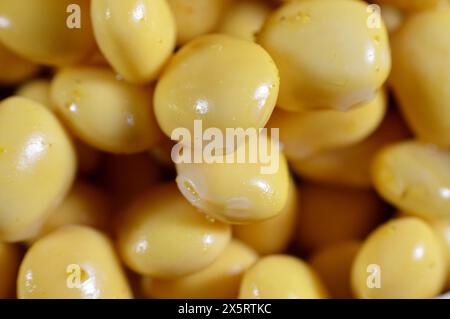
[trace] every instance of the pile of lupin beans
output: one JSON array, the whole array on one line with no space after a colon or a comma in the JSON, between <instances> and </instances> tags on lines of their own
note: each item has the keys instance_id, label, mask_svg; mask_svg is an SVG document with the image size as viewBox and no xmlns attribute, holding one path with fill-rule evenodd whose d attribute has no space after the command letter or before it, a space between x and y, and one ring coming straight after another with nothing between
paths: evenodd
<instances>
[{"instance_id":1,"label":"pile of lupin beans","mask_svg":"<svg viewBox=\"0 0 450 319\"><path fill-rule=\"evenodd\" d=\"M353 0L0 0L0 298L441 298L450 288L450 8L446 0L380 0L375 4ZM275 171L263 174L263 159L232 163L174 161L174 146L183 146L183 152L194 151L196 143L170 139L178 128L195 135L195 122L222 134L230 129L278 129L280 144L273 143L275 136L257 136L258 145L269 144L279 160ZM228 153L250 148L250 138Z\"/></svg>"}]
</instances>

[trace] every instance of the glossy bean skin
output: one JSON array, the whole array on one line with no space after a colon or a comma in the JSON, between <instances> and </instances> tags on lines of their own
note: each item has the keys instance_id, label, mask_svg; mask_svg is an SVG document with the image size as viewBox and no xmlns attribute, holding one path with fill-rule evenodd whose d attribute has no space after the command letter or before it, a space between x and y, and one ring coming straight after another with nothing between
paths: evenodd
<instances>
[{"instance_id":1,"label":"glossy bean skin","mask_svg":"<svg viewBox=\"0 0 450 319\"><path fill-rule=\"evenodd\" d=\"M91 0L91 15L95 36L100 49L104 55L117 72L123 76L127 81L134 83L144 83L154 80L163 66L169 58L174 50L176 33L175 22L166 0L129 0L125 1L105 0Z\"/></svg>"},{"instance_id":2,"label":"glossy bean skin","mask_svg":"<svg viewBox=\"0 0 450 319\"><path fill-rule=\"evenodd\" d=\"M48 108L51 112L56 112L56 107L52 100L50 95L51 85L51 81L46 79L38 79L36 80L32 80L21 85L16 91L16 95L27 98L40 103ZM74 145L77 156L78 167L78 171L83 174L88 174L93 172L98 166L102 157L99 151L72 136L72 140Z\"/></svg>"},{"instance_id":3,"label":"glossy bean skin","mask_svg":"<svg viewBox=\"0 0 450 319\"><path fill-rule=\"evenodd\" d=\"M18 56L12 52L8 49L0 42L0 85L10 85L15 84L27 79L33 75L38 71L38 66L31 62Z\"/></svg>"},{"instance_id":4,"label":"glossy bean skin","mask_svg":"<svg viewBox=\"0 0 450 319\"><path fill-rule=\"evenodd\" d=\"M399 218L382 225L373 232L363 244L357 255L352 267L352 287L357 298L429 298L436 297L442 290L445 283L447 271L447 261L437 236L426 223L417 218ZM376 265L379 269L381 286L374 290L368 287L370 272L370 266Z\"/></svg>"},{"instance_id":5,"label":"glossy bean skin","mask_svg":"<svg viewBox=\"0 0 450 319\"><path fill-rule=\"evenodd\" d=\"M450 8L446 9L425 11L409 17L392 38L392 47L393 67L389 82L398 101L406 120L419 139L423 141L440 145L444 147L450 147L450 57L448 53L450 49L450 39L447 32L450 28Z\"/></svg>"},{"instance_id":6,"label":"glossy bean skin","mask_svg":"<svg viewBox=\"0 0 450 319\"><path fill-rule=\"evenodd\" d=\"M219 32L244 39L250 41L255 41L257 33L259 32L271 10L269 2L254 0L235 1L228 10L219 28Z\"/></svg>"},{"instance_id":7,"label":"glossy bean skin","mask_svg":"<svg viewBox=\"0 0 450 319\"><path fill-rule=\"evenodd\" d=\"M246 225L236 225L233 229L233 236L247 244L254 249L261 255L267 255L281 253L288 247L294 237L296 221L300 213L301 215L300 206L301 194L297 189L294 181L291 179L289 186L287 202L278 216L267 220Z\"/></svg>"},{"instance_id":8,"label":"glossy bean skin","mask_svg":"<svg viewBox=\"0 0 450 319\"><path fill-rule=\"evenodd\" d=\"M51 99L51 81L47 79L36 79L25 83L16 90L16 95L31 99L44 105L53 112L56 112L56 108ZM78 171L82 174L89 174L94 172L98 167L101 161L102 156L99 151L76 138L72 137L77 157Z\"/></svg>"},{"instance_id":9,"label":"glossy bean skin","mask_svg":"<svg viewBox=\"0 0 450 319\"><path fill-rule=\"evenodd\" d=\"M0 0L0 298L171 298L192 299L339 298L450 298L450 112L449 61L450 0L32 0ZM69 6L76 9L80 4L82 29L68 29ZM81 286L73 287L77 267L81 266ZM269 134L256 137L250 132L267 127ZM369 25L378 22L378 7L383 20L379 26ZM226 147L234 130L233 149ZM373 290L379 274L381 286Z\"/></svg>"},{"instance_id":10,"label":"glossy bean skin","mask_svg":"<svg viewBox=\"0 0 450 319\"><path fill-rule=\"evenodd\" d=\"M442 241L444 249L444 250L449 261L450 263L450 219L444 219L446 218L442 219L436 219L429 221L430 224Z\"/></svg>"},{"instance_id":11,"label":"glossy bean skin","mask_svg":"<svg viewBox=\"0 0 450 319\"><path fill-rule=\"evenodd\" d=\"M296 233L296 237L299 248L308 252L313 252L324 246L343 241L363 239L385 217L385 207L381 201L373 191L364 189L326 186L318 184L310 184L306 183L299 187L302 195L301 206L301 214L298 220L298 225Z\"/></svg>"},{"instance_id":12,"label":"glossy bean skin","mask_svg":"<svg viewBox=\"0 0 450 319\"><path fill-rule=\"evenodd\" d=\"M161 136L153 114L151 101L152 97L151 91L116 78L115 74L108 69L99 67L78 67L74 68L65 68L59 71L52 81L51 90L51 98L56 107L56 111L62 118L74 135L90 146L106 152L125 154L142 152L158 142Z\"/></svg>"},{"instance_id":13,"label":"glossy bean skin","mask_svg":"<svg viewBox=\"0 0 450 319\"><path fill-rule=\"evenodd\" d=\"M52 0L38 0L34 1L20 0L5 0L0 3L0 10L4 21L5 27L0 28L0 40L12 51L30 60L40 64L61 66L80 62L92 52L95 46L95 42L89 16L89 0L77 0L76 2L69 0L56 1ZM67 11L72 3L79 6L80 20L80 28L69 28L73 20Z\"/></svg>"},{"instance_id":14,"label":"glossy bean skin","mask_svg":"<svg viewBox=\"0 0 450 319\"><path fill-rule=\"evenodd\" d=\"M258 258L257 254L254 250L237 240L233 240L227 246L218 259L204 269L190 275L171 280L160 280L147 277L143 277L142 282L143 288L147 296L155 298L198 299L223 299L236 298L238 294L240 282L244 272L255 263Z\"/></svg>"},{"instance_id":15,"label":"glossy bean skin","mask_svg":"<svg viewBox=\"0 0 450 319\"><path fill-rule=\"evenodd\" d=\"M105 235L89 227L72 225L60 229L44 237L38 241L28 250L20 267L17 283L18 298L24 299L127 299L132 297L130 289L120 263L114 251L113 244ZM79 275L80 283L78 288L76 276ZM79 269L78 273L73 269Z\"/></svg>"},{"instance_id":16,"label":"glossy bean skin","mask_svg":"<svg viewBox=\"0 0 450 319\"><path fill-rule=\"evenodd\" d=\"M202 120L203 129L212 128L217 128L224 132L228 128L261 128L265 126L275 106L279 85L278 70L270 56L257 44L225 35L216 34L198 37L177 52L162 75L156 87L154 100L155 112L159 125L166 135L170 137L176 128L187 128L194 137L194 120Z\"/></svg>"},{"instance_id":17,"label":"glossy bean skin","mask_svg":"<svg viewBox=\"0 0 450 319\"><path fill-rule=\"evenodd\" d=\"M213 32L217 28L230 1L231 0L167 0L168 3L174 16L177 28L177 42L179 45L183 45L196 37Z\"/></svg>"},{"instance_id":18,"label":"glossy bean skin","mask_svg":"<svg viewBox=\"0 0 450 319\"><path fill-rule=\"evenodd\" d=\"M446 255L448 265L447 278L447 283L446 288L450 290L450 219L448 218L442 218L444 219L439 219L431 220L430 223L433 229L436 233L441 241L445 255Z\"/></svg>"},{"instance_id":19,"label":"glossy bean skin","mask_svg":"<svg viewBox=\"0 0 450 319\"><path fill-rule=\"evenodd\" d=\"M372 100L387 78L391 65L390 51L386 29L381 19L379 27L369 28L367 24L370 13L367 12L367 4L361 1L345 0L330 1L326 0L307 0L303 1L294 1L283 5L270 16L259 34L257 41L271 54L280 70L280 76L282 84L278 103L281 108L292 111L301 111L317 109L347 110ZM320 33L321 41L316 40Z\"/></svg>"},{"instance_id":20,"label":"glossy bean skin","mask_svg":"<svg viewBox=\"0 0 450 319\"><path fill-rule=\"evenodd\" d=\"M318 274L332 297L338 299L351 299L353 296L351 285L351 272L353 261L362 244L356 241L344 241L323 247L310 257L309 262L311 266Z\"/></svg>"},{"instance_id":21,"label":"glossy bean skin","mask_svg":"<svg viewBox=\"0 0 450 319\"><path fill-rule=\"evenodd\" d=\"M108 195L100 188L83 181L77 181L63 201L55 208L51 210L50 216L46 220L44 224L40 229L38 234L33 238L33 242L54 231L67 225L85 225L106 232L110 231L110 220L112 216L112 207Z\"/></svg>"},{"instance_id":22,"label":"glossy bean skin","mask_svg":"<svg viewBox=\"0 0 450 319\"><path fill-rule=\"evenodd\" d=\"M154 277L169 279L193 273L202 269L213 263L220 255L230 240L231 234L230 226L209 219L194 208L180 195L174 184L170 183L154 187L137 199L123 215L118 230L118 246L123 260L127 266L137 273Z\"/></svg>"},{"instance_id":23,"label":"glossy bean skin","mask_svg":"<svg viewBox=\"0 0 450 319\"><path fill-rule=\"evenodd\" d=\"M46 79L37 79L25 83L16 90L16 95L30 99L45 105L48 109L54 112L57 110L51 99L51 81ZM72 136L75 149L77 156L78 168L79 172L85 174L92 173L98 166L100 162L101 156L100 152L77 139Z\"/></svg>"},{"instance_id":24,"label":"glossy bean skin","mask_svg":"<svg viewBox=\"0 0 450 319\"><path fill-rule=\"evenodd\" d=\"M440 217L450 217L450 152L434 145L426 144L413 140L409 140L404 142L391 145L380 151L376 156L372 164L372 176L374 185L378 192L384 199L400 209L414 215L430 219Z\"/></svg>"},{"instance_id":25,"label":"glossy bean skin","mask_svg":"<svg viewBox=\"0 0 450 319\"><path fill-rule=\"evenodd\" d=\"M16 284L16 280L18 271L22 256L22 252L18 245L0 242L0 279L1 277L0 286L0 299L13 298L15 297Z\"/></svg>"},{"instance_id":26,"label":"glossy bean skin","mask_svg":"<svg viewBox=\"0 0 450 319\"><path fill-rule=\"evenodd\" d=\"M344 112L329 110L295 112L290 112L279 109L275 110L267 126L280 129L280 139L283 145L283 150L289 160L293 160L305 158L324 151L345 147L360 142L373 133L380 124L386 112L386 97L384 91L380 91L372 101L355 109Z\"/></svg>"},{"instance_id":27,"label":"glossy bean skin","mask_svg":"<svg viewBox=\"0 0 450 319\"><path fill-rule=\"evenodd\" d=\"M379 127L368 137L359 143L349 146L332 150L321 152L303 159L295 160L291 161L291 166L295 173L304 178L314 182L324 183L338 186L338 185L351 187L368 188L372 186L372 180L370 172L370 168L372 160L379 150L390 144L395 143L408 139L411 135L408 129L399 115L396 111L390 110L386 115Z\"/></svg>"},{"instance_id":28,"label":"glossy bean skin","mask_svg":"<svg viewBox=\"0 0 450 319\"><path fill-rule=\"evenodd\" d=\"M217 155L207 156L201 163L176 161L177 176L176 180L179 190L190 203L211 217L227 223L236 224L246 224L266 220L278 216L287 202L289 187L289 172L286 159L282 153L273 145L271 140L261 135L256 142L247 141L240 145L235 152L228 153L233 159L232 163L227 162L226 155ZM271 160L271 165L264 163L258 154L255 161L250 160L249 153L260 154L263 144L267 144ZM239 154L245 154L245 161L238 162ZM187 152L192 151L187 148Z\"/></svg>"},{"instance_id":29,"label":"glossy bean skin","mask_svg":"<svg viewBox=\"0 0 450 319\"><path fill-rule=\"evenodd\" d=\"M68 136L55 116L42 105L29 99L18 97L12 97L0 102L0 190L0 240L11 242L24 240L32 236L39 226L48 215L48 210L58 204L64 197L71 185L75 174L76 162L74 150Z\"/></svg>"},{"instance_id":30,"label":"glossy bean skin","mask_svg":"<svg viewBox=\"0 0 450 319\"><path fill-rule=\"evenodd\" d=\"M258 261L245 273L241 283L239 298L244 299L321 299L327 297L327 293L314 270L308 265L300 259L286 255L271 255L262 258Z\"/></svg>"}]
</instances>

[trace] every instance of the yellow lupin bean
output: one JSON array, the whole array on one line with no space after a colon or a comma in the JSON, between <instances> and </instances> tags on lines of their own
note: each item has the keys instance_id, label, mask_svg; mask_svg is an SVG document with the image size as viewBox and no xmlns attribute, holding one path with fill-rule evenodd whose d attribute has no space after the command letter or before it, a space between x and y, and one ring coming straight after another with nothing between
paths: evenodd
<instances>
[{"instance_id":1,"label":"yellow lupin bean","mask_svg":"<svg viewBox=\"0 0 450 319\"><path fill-rule=\"evenodd\" d=\"M430 221L430 224L438 235L442 240L442 241L447 258L450 264L450 219L446 218L442 218L444 219L437 219Z\"/></svg>"},{"instance_id":2,"label":"yellow lupin bean","mask_svg":"<svg viewBox=\"0 0 450 319\"><path fill-rule=\"evenodd\" d=\"M78 181L73 186L71 190L65 198L62 203L55 208L51 210L50 216L46 220L39 232L33 239L34 241L50 233L55 230L67 225L86 225L104 231L109 231L110 220L112 216L112 207L107 194L100 188L85 182Z\"/></svg>"},{"instance_id":3,"label":"yellow lupin bean","mask_svg":"<svg viewBox=\"0 0 450 319\"><path fill-rule=\"evenodd\" d=\"M279 128L280 138L283 145L283 150L289 160L301 159L323 151L345 147L359 142L371 134L380 124L386 112L386 97L384 92L380 91L377 95L374 100L360 107L344 112L329 110L290 112L279 109L275 111L268 124L269 127L275 128Z\"/></svg>"},{"instance_id":4,"label":"yellow lupin bean","mask_svg":"<svg viewBox=\"0 0 450 319\"><path fill-rule=\"evenodd\" d=\"M50 89L51 81L46 79L37 79L25 83L21 86L20 86L16 92L16 95L30 99L39 103L45 106L49 109L53 111L54 109L53 104L50 98Z\"/></svg>"},{"instance_id":5,"label":"yellow lupin bean","mask_svg":"<svg viewBox=\"0 0 450 319\"><path fill-rule=\"evenodd\" d=\"M52 111L57 111L51 99L50 92L51 94L51 81L46 79L37 79L25 83L17 89L16 94L18 96L24 97L38 102L45 106ZM101 159L101 155L99 151L72 137L75 150L77 155L78 169L80 173L87 174L92 173L98 166Z\"/></svg>"},{"instance_id":6,"label":"yellow lupin bean","mask_svg":"<svg viewBox=\"0 0 450 319\"><path fill-rule=\"evenodd\" d=\"M16 95L28 98L38 102L47 107L52 111L56 111L56 108L51 100L51 81L46 79L37 79L26 83L17 89ZM83 174L89 174L94 172L98 167L102 158L102 154L97 150L72 136L75 149L77 155L78 171Z\"/></svg>"},{"instance_id":7,"label":"yellow lupin bean","mask_svg":"<svg viewBox=\"0 0 450 319\"><path fill-rule=\"evenodd\" d=\"M233 228L233 233L234 237L244 242L257 251L260 255L265 255L281 253L287 248L293 238L295 230L296 221L300 212L299 200L301 198L299 193L296 188L295 182L291 179L289 186L287 202L279 215L266 221L258 222L246 225L238 225Z\"/></svg>"},{"instance_id":8,"label":"yellow lupin bean","mask_svg":"<svg viewBox=\"0 0 450 319\"><path fill-rule=\"evenodd\" d=\"M0 41L12 51L36 63L61 66L79 62L88 56L94 49L95 43L89 16L89 0L5 0L1 0L0 5L0 11L2 15L2 25L0 29ZM71 5L79 5L79 10L71 14L80 15L79 21L75 21L67 10L71 9ZM80 22L80 28L70 28L74 22Z\"/></svg>"},{"instance_id":9,"label":"yellow lupin bean","mask_svg":"<svg viewBox=\"0 0 450 319\"><path fill-rule=\"evenodd\" d=\"M95 36L99 47L104 55L118 73L122 75L127 81L135 83L142 83L154 80L162 67L170 57L175 47L176 33L175 22L166 0L127 0L123 1L109 0L91 0L91 14Z\"/></svg>"},{"instance_id":10,"label":"yellow lupin bean","mask_svg":"<svg viewBox=\"0 0 450 319\"><path fill-rule=\"evenodd\" d=\"M241 283L240 289L239 298L244 299L312 299L327 298L327 293L314 270L308 265L300 259L286 255L273 255L262 258L245 273Z\"/></svg>"},{"instance_id":11,"label":"yellow lupin bean","mask_svg":"<svg viewBox=\"0 0 450 319\"><path fill-rule=\"evenodd\" d=\"M0 286L0 299L11 298L15 298L16 284L16 280L19 267L22 256L22 253L19 246L11 244L0 242L0 279L1 277Z\"/></svg>"},{"instance_id":12,"label":"yellow lupin bean","mask_svg":"<svg viewBox=\"0 0 450 319\"><path fill-rule=\"evenodd\" d=\"M0 102L0 190L0 239L4 241L19 241L24 240L32 236L48 214L49 210L61 200L69 189L74 178L76 163L74 150L68 136L54 115L43 106L38 103L28 99L19 97L12 97Z\"/></svg>"},{"instance_id":13,"label":"yellow lupin bean","mask_svg":"<svg viewBox=\"0 0 450 319\"><path fill-rule=\"evenodd\" d=\"M257 33L259 32L271 10L269 2L257 0L243 0L234 2L228 10L223 20L219 29L219 32L251 41L255 41Z\"/></svg>"},{"instance_id":14,"label":"yellow lupin bean","mask_svg":"<svg viewBox=\"0 0 450 319\"><path fill-rule=\"evenodd\" d=\"M230 240L231 234L230 226L209 219L194 208L179 193L175 185L170 183L155 187L139 197L123 215L123 218L119 224L118 239L119 250L126 265L136 272L144 275L148 275L157 278L164 278L169 279L189 274L200 270L212 264L221 254Z\"/></svg>"},{"instance_id":15,"label":"yellow lupin bean","mask_svg":"<svg viewBox=\"0 0 450 319\"><path fill-rule=\"evenodd\" d=\"M355 259L352 268L352 287L357 298L429 298L436 297L442 290L445 283L447 271L447 262L438 238L429 225L417 218L400 218L384 224L375 230L363 244ZM368 279L373 274L373 281ZM372 288L368 283L374 284ZM379 276L379 283L376 277Z\"/></svg>"},{"instance_id":16,"label":"yellow lupin bean","mask_svg":"<svg viewBox=\"0 0 450 319\"><path fill-rule=\"evenodd\" d=\"M405 141L407 142L398 143L387 147L377 154L372 164L372 173L374 186L383 198L398 208L411 214L425 218L450 217L450 152L444 149L441 149L433 145L425 144L415 141Z\"/></svg>"},{"instance_id":17,"label":"yellow lupin bean","mask_svg":"<svg viewBox=\"0 0 450 319\"><path fill-rule=\"evenodd\" d=\"M194 137L194 120L203 120L203 129L217 128L225 132L225 128L261 128L265 126L275 106L278 94L279 83L278 70L270 56L257 44L229 36L216 34L203 36L197 38L182 48L174 57L162 75L156 87L154 102L156 115L159 124L166 135L170 137L176 128L188 128Z\"/></svg>"},{"instance_id":18,"label":"yellow lupin bean","mask_svg":"<svg viewBox=\"0 0 450 319\"><path fill-rule=\"evenodd\" d=\"M0 298L247 298L450 298L450 45L450 0L0 0Z\"/></svg>"},{"instance_id":19,"label":"yellow lupin bean","mask_svg":"<svg viewBox=\"0 0 450 319\"><path fill-rule=\"evenodd\" d=\"M356 255L360 248L361 244L355 241L344 241L324 247L313 254L309 261L312 268L316 271L331 295L331 297L339 299L349 299L353 297L351 285L351 271L353 262Z\"/></svg>"},{"instance_id":20,"label":"yellow lupin bean","mask_svg":"<svg viewBox=\"0 0 450 319\"><path fill-rule=\"evenodd\" d=\"M391 40L392 47L393 65L390 81L393 90L407 121L420 140L445 146L450 148L450 54L450 38L447 33L450 28L450 8L443 10L432 10L410 16L399 30L393 36Z\"/></svg>"},{"instance_id":21,"label":"yellow lupin bean","mask_svg":"<svg viewBox=\"0 0 450 319\"><path fill-rule=\"evenodd\" d=\"M155 298L169 298L182 299L186 298L193 299L221 299L236 298L238 294L240 282L244 272L259 258L256 252L249 247L239 241L233 240L228 245L216 261L205 268L195 273L177 279L169 280L160 280L147 277L143 277L142 281L143 289L147 296Z\"/></svg>"},{"instance_id":22,"label":"yellow lupin bean","mask_svg":"<svg viewBox=\"0 0 450 319\"><path fill-rule=\"evenodd\" d=\"M167 0L175 19L177 28L177 41L179 45L183 45L196 37L215 31L219 24L230 0Z\"/></svg>"},{"instance_id":23,"label":"yellow lupin bean","mask_svg":"<svg viewBox=\"0 0 450 319\"><path fill-rule=\"evenodd\" d=\"M379 18L379 26L371 28L368 24L370 14L367 10L367 5L364 1L344 0L305 0L290 2L282 6L270 16L259 34L257 41L270 53L279 68L281 81L279 106L284 109L294 111L317 109L347 110L358 105L372 100L385 81L390 71L390 53L387 32L382 20Z\"/></svg>"},{"instance_id":24,"label":"yellow lupin bean","mask_svg":"<svg viewBox=\"0 0 450 319\"><path fill-rule=\"evenodd\" d=\"M294 172L303 177L312 181L336 185L367 188L372 186L372 181L370 171L370 165L375 154L382 148L390 144L404 140L410 137L410 133L397 112L392 109L374 133L360 143L346 147L340 148L333 150L321 152L303 159L295 160L291 161L291 166Z\"/></svg>"},{"instance_id":25,"label":"yellow lupin bean","mask_svg":"<svg viewBox=\"0 0 450 319\"><path fill-rule=\"evenodd\" d=\"M51 88L51 97L56 109L74 134L87 144L104 151L114 153L136 153L148 149L160 139L160 132L153 115L151 90L136 86L116 78L115 74L108 69L95 67L78 67L76 68L67 68L60 70L53 80Z\"/></svg>"},{"instance_id":26,"label":"yellow lupin bean","mask_svg":"<svg viewBox=\"0 0 450 319\"><path fill-rule=\"evenodd\" d=\"M15 95L31 99L38 102L45 106L52 111L57 111L50 97L51 81L44 79L37 79L26 83L18 88ZM100 162L101 156L100 152L77 139L72 136L75 149L77 155L78 169L80 173L92 173L98 166Z\"/></svg>"},{"instance_id":27,"label":"yellow lupin bean","mask_svg":"<svg viewBox=\"0 0 450 319\"><path fill-rule=\"evenodd\" d=\"M448 270L447 277L447 284L446 288L450 290L450 218L445 218L447 219L438 219L431 221L430 222L431 225L441 241L441 243L447 259Z\"/></svg>"},{"instance_id":28,"label":"yellow lupin bean","mask_svg":"<svg viewBox=\"0 0 450 319\"><path fill-rule=\"evenodd\" d=\"M119 260L115 254L113 244L105 235L89 227L72 225L64 227L44 237L31 246L27 252L20 267L17 283L17 293L19 299L39 299L43 298L57 299L61 298L72 299L123 299L132 297L128 283Z\"/></svg>"},{"instance_id":29,"label":"yellow lupin bean","mask_svg":"<svg viewBox=\"0 0 450 319\"><path fill-rule=\"evenodd\" d=\"M304 184L300 189L302 194L301 207L301 214L298 220L297 238L299 247L307 251L314 251L324 246L343 241L363 239L383 218L385 214L385 208L383 204L373 191L363 189L339 187L335 187L312 184Z\"/></svg>"},{"instance_id":30,"label":"yellow lupin bean","mask_svg":"<svg viewBox=\"0 0 450 319\"><path fill-rule=\"evenodd\" d=\"M287 201L289 186L289 173L287 163L283 154L273 146L271 140L261 135L256 142L246 142L240 145L234 153L229 153L234 159L231 163L227 162L226 155L218 155L207 158L200 163L185 163L181 162L176 164L177 174L176 182L180 191L189 201L193 205L210 216L226 223L239 224L246 224L266 220L280 214ZM268 145L268 153L271 157L271 164L264 163L260 155L262 143ZM239 154L245 153L245 162L238 162ZM252 162L249 153L257 154L256 161ZM264 173L264 169L270 170Z\"/></svg>"},{"instance_id":31,"label":"yellow lupin bean","mask_svg":"<svg viewBox=\"0 0 450 319\"><path fill-rule=\"evenodd\" d=\"M416 11L435 8L441 6L445 6L449 4L448 0L377 0L378 3L391 5L400 9L407 11Z\"/></svg>"},{"instance_id":32,"label":"yellow lupin bean","mask_svg":"<svg viewBox=\"0 0 450 319\"><path fill-rule=\"evenodd\" d=\"M13 53L5 47L3 45L0 40L0 85L8 85L15 84L22 81L27 79L33 75L38 71L38 66L31 62L20 57Z\"/></svg>"}]
</instances>

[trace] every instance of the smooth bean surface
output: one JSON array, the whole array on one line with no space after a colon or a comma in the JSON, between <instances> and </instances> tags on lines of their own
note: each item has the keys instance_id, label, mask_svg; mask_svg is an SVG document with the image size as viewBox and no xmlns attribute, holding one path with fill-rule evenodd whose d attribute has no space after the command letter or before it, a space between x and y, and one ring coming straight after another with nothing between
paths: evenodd
<instances>
[{"instance_id":1,"label":"smooth bean surface","mask_svg":"<svg viewBox=\"0 0 450 319\"><path fill-rule=\"evenodd\" d=\"M159 124L166 135L170 137L176 128L187 128L194 137L194 120L201 120L204 130L211 128L218 128L224 133L227 128L260 128L264 127L273 111L277 99L279 86L278 70L272 59L266 51L257 44L229 36L219 34L202 36L190 42L177 52L161 76L156 87L154 102L156 116Z\"/></svg>"},{"instance_id":2,"label":"smooth bean surface","mask_svg":"<svg viewBox=\"0 0 450 319\"><path fill-rule=\"evenodd\" d=\"M374 186L383 198L397 207L402 210L415 215L427 218L444 217L448 218L450 215L450 152L436 146L422 143L412 140L390 145L377 154L372 165L372 173Z\"/></svg>"},{"instance_id":3,"label":"smooth bean surface","mask_svg":"<svg viewBox=\"0 0 450 319\"><path fill-rule=\"evenodd\" d=\"M89 13L89 0L55 0L2 0L0 4L0 11L2 15L2 24L0 28L0 41L12 51L19 55L37 63L54 66L60 66L74 64L83 60L94 50L95 44ZM69 10L80 18L70 16ZM74 4L79 8L73 9Z\"/></svg>"},{"instance_id":4,"label":"smooth bean surface","mask_svg":"<svg viewBox=\"0 0 450 319\"><path fill-rule=\"evenodd\" d=\"M210 216L227 223L238 224L247 224L268 219L279 215L287 201L289 188L289 172L285 157L271 140L261 135L260 137L246 141L238 147L234 153L207 156L201 163L189 162L180 162L176 164L177 174L176 182L180 191L189 202ZM266 162L260 155L262 151L271 157ZM232 156L232 161L227 162L227 155ZM239 161L240 154L244 154L243 161ZM251 160L252 154L257 157ZM262 145L267 147L264 152Z\"/></svg>"},{"instance_id":5,"label":"smooth bean surface","mask_svg":"<svg viewBox=\"0 0 450 319\"><path fill-rule=\"evenodd\" d=\"M11 242L24 240L32 237L48 215L50 209L56 205L64 198L70 187L74 178L76 167L75 153L70 139L55 116L44 106L29 99L18 97L12 97L0 102L0 240Z\"/></svg>"},{"instance_id":6,"label":"smooth bean surface","mask_svg":"<svg viewBox=\"0 0 450 319\"><path fill-rule=\"evenodd\" d=\"M352 265L352 287L357 298L431 298L437 296L444 288L447 272L447 261L437 236L426 223L416 218L400 218L384 224L375 230L363 244Z\"/></svg>"},{"instance_id":7,"label":"smooth bean surface","mask_svg":"<svg viewBox=\"0 0 450 319\"><path fill-rule=\"evenodd\" d=\"M392 50L393 66L390 83L407 121L420 140L450 148L450 54L450 38L447 33L450 28L450 8L447 9L426 11L409 17L398 31L392 37Z\"/></svg>"},{"instance_id":8,"label":"smooth bean surface","mask_svg":"<svg viewBox=\"0 0 450 319\"><path fill-rule=\"evenodd\" d=\"M132 297L129 286L119 260L116 255L111 240L103 234L93 229L83 226L66 226L44 237L31 246L27 252L20 267L17 283L17 290L18 298L25 299L127 299Z\"/></svg>"},{"instance_id":9,"label":"smooth bean surface","mask_svg":"<svg viewBox=\"0 0 450 319\"><path fill-rule=\"evenodd\" d=\"M376 27L369 27L368 20L370 13L365 2L349 0L306 0L289 2L283 5L270 15L256 40L271 54L279 69L282 84L278 104L283 109L293 111L301 111L319 109L347 110L372 100L387 78L391 67L390 51L387 31L381 18L377 17Z\"/></svg>"},{"instance_id":10,"label":"smooth bean surface","mask_svg":"<svg viewBox=\"0 0 450 319\"><path fill-rule=\"evenodd\" d=\"M324 151L336 149L355 144L362 141L372 133L380 124L386 112L386 97L384 92L380 91L377 95L374 100L353 110L345 112L330 110L291 112L276 109L267 126L273 128L279 128L280 135L280 139L283 144L283 150L289 160L301 159Z\"/></svg>"},{"instance_id":11,"label":"smooth bean surface","mask_svg":"<svg viewBox=\"0 0 450 319\"><path fill-rule=\"evenodd\" d=\"M227 246L216 261L209 266L195 273L172 280L160 280L147 277L143 277L142 283L144 290L150 297L159 298L221 299L236 298L238 294L239 285L244 272L256 262L258 256L254 250L237 240L233 240Z\"/></svg>"},{"instance_id":12,"label":"smooth bean surface","mask_svg":"<svg viewBox=\"0 0 450 319\"><path fill-rule=\"evenodd\" d=\"M91 0L91 15L94 31L98 46L103 54L117 72L130 82L137 83L143 83L155 80L161 69L171 55L175 46L176 32L175 21L166 0L129 0L125 1L107 0Z\"/></svg>"},{"instance_id":13,"label":"smooth bean surface","mask_svg":"<svg viewBox=\"0 0 450 319\"><path fill-rule=\"evenodd\" d=\"M67 125L76 136L86 143L100 150L107 152L123 154L134 153L145 151L158 142L161 136L155 120L152 108L152 91L126 82L117 77L113 72L106 68L96 67L80 67L78 68L65 68L60 70L53 80L51 86L51 98L56 107L56 111L63 119Z\"/></svg>"},{"instance_id":14,"label":"smooth bean surface","mask_svg":"<svg viewBox=\"0 0 450 319\"><path fill-rule=\"evenodd\" d=\"M386 115L379 127L368 137L359 143L349 146L321 152L303 159L291 160L291 166L294 172L300 176L311 181L335 185L354 187L368 188L372 186L372 181L370 171L372 160L377 153L384 147L390 144L399 142L408 139L411 135L399 114L395 110L390 110Z\"/></svg>"},{"instance_id":15,"label":"smooth bean surface","mask_svg":"<svg viewBox=\"0 0 450 319\"><path fill-rule=\"evenodd\" d=\"M288 193L288 197L285 205L279 215L268 220L254 223L247 225L234 225L233 232L234 237L244 242L256 250L259 254L264 255L282 253L288 246L294 237L296 221L301 213L300 206L301 194L297 190L295 183L291 178Z\"/></svg>"},{"instance_id":16,"label":"smooth bean surface","mask_svg":"<svg viewBox=\"0 0 450 319\"><path fill-rule=\"evenodd\" d=\"M239 298L244 299L314 299L327 297L327 293L314 270L304 262L297 258L285 255L273 255L262 258L245 273L241 283Z\"/></svg>"},{"instance_id":17,"label":"smooth bean surface","mask_svg":"<svg viewBox=\"0 0 450 319\"><path fill-rule=\"evenodd\" d=\"M230 240L231 234L231 229L228 225L209 219L199 212L184 199L174 184L170 183L154 187L138 198L124 214L119 224L118 235L118 247L125 264L137 273L158 278L171 279L196 272L212 264L221 254Z\"/></svg>"}]
</instances>

